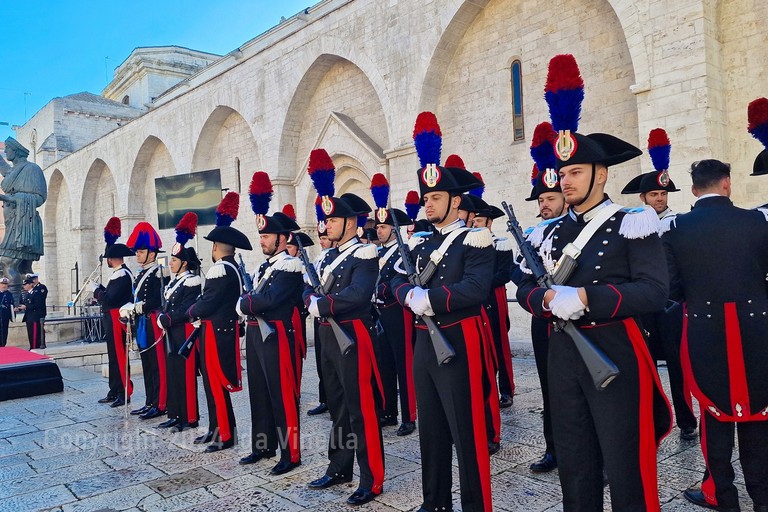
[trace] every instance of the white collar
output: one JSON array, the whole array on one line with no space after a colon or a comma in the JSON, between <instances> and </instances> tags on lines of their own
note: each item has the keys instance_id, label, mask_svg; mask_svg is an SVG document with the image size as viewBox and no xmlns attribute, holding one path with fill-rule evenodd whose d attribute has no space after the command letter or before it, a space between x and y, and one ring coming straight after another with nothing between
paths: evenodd
<instances>
[{"instance_id":1,"label":"white collar","mask_svg":"<svg viewBox=\"0 0 768 512\"><path fill-rule=\"evenodd\" d=\"M453 222L447 225L440 228L435 228L439 234L445 235L457 229L465 227L466 225L463 220L459 218Z\"/></svg>"},{"instance_id":2,"label":"white collar","mask_svg":"<svg viewBox=\"0 0 768 512\"><path fill-rule=\"evenodd\" d=\"M386 243L381 246L383 248L387 248L391 247L397 243L397 239L395 238L393 238L393 239Z\"/></svg>"},{"instance_id":3,"label":"white collar","mask_svg":"<svg viewBox=\"0 0 768 512\"><path fill-rule=\"evenodd\" d=\"M694 204L700 201L700 200L712 197L727 197L720 194L714 193L708 193L710 194L705 194L701 196L698 197Z\"/></svg>"},{"instance_id":4,"label":"white collar","mask_svg":"<svg viewBox=\"0 0 768 512\"><path fill-rule=\"evenodd\" d=\"M579 220L580 217L586 223L593 219L599 212L601 210L613 202L609 199L605 199L603 202L583 213L576 213L573 209L569 209L568 215L574 220Z\"/></svg>"},{"instance_id":5,"label":"white collar","mask_svg":"<svg viewBox=\"0 0 768 512\"><path fill-rule=\"evenodd\" d=\"M667 207L665 210L660 213L657 214L657 215L659 219L663 219L668 216L674 214L674 212L670 209L672 208Z\"/></svg>"},{"instance_id":6,"label":"white collar","mask_svg":"<svg viewBox=\"0 0 768 512\"><path fill-rule=\"evenodd\" d=\"M289 256L286 250L284 250L267 259L270 265L271 265L280 260L289 257Z\"/></svg>"},{"instance_id":7,"label":"white collar","mask_svg":"<svg viewBox=\"0 0 768 512\"><path fill-rule=\"evenodd\" d=\"M338 246L337 248L339 252L342 252L352 246L352 245L360 243L360 242L357 236L355 236L343 244Z\"/></svg>"}]
</instances>

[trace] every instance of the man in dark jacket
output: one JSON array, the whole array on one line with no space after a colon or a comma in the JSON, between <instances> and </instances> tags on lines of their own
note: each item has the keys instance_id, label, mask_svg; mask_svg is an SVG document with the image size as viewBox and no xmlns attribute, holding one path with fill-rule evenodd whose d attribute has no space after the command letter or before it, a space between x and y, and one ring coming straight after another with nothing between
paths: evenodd
<instances>
[{"instance_id":1,"label":"man in dark jacket","mask_svg":"<svg viewBox=\"0 0 768 512\"><path fill-rule=\"evenodd\" d=\"M24 312L23 320L26 324L30 349L40 349L45 348L43 341L43 329L42 320L45 316L46 312L45 295L42 290L35 287L33 278L29 277L24 279L23 284L23 288L26 293L23 298L22 303L17 310Z\"/></svg>"}]
</instances>

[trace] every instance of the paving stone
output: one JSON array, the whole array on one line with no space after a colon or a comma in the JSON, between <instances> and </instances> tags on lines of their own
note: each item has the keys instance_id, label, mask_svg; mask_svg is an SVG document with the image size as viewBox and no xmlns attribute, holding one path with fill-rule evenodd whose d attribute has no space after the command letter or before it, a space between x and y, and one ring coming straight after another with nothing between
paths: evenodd
<instances>
[{"instance_id":1,"label":"paving stone","mask_svg":"<svg viewBox=\"0 0 768 512\"><path fill-rule=\"evenodd\" d=\"M42 473L75 465L88 461L104 459L115 454L113 451L103 447L97 447L92 450L83 450L31 461L30 464L33 468Z\"/></svg>"},{"instance_id":2,"label":"paving stone","mask_svg":"<svg viewBox=\"0 0 768 512\"><path fill-rule=\"evenodd\" d=\"M22 511L46 509L67 503L72 502L76 500L75 496L63 485L57 485L55 486L39 488L30 493L4 498L0 502L0 512L18 512Z\"/></svg>"},{"instance_id":3,"label":"paving stone","mask_svg":"<svg viewBox=\"0 0 768 512\"><path fill-rule=\"evenodd\" d=\"M191 470L168 476L164 476L146 483L147 486L165 498L186 492L199 487L205 487L218 482L222 481L222 478L202 468L196 468Z\"/></svg>"},{"instance_id":4,"label":"paving stone","mask_svg":"<svg viewBox=\"0 0 768 512\"><path fill-rule=\"evenodd\" d=\"M40 489L69 483L77 478L84 478L96 475L109 473L112 470L105 464L98 460L91 460L78 465L68 466L63 470L57 468L49 472L39 474L18 479L5 481L0 487L0 500L8 497L32 492Z\"/></svg>"},{"instance_id":5,"label":"paving stone","mask_svg":"<svg viewBox=\"0 0 768 512\"><path fill-rule=\"evenodd\" d=\"M7 480L16 479L36 474L29 464L23 463L22 464L8 465L0 467L0 482Z\"/></svg>"},{"instance_id":6,"label":"paving stone","mask_svg":"<svg viewBox=\"0 0 768 512\"><path fill-rule=\"evenodd\" d=\"M250 490L265 483L266 480L254 474L246 474L208 485L205 486L210 493L216 497L220 498L237 493Z\"/></svg>"},{"instance_id":7,"label":"paving stone","mask_svg":"<svg viewBox=\"0 0 768 512\"><path fill-rule=\"evenodd\" d=\"M0 468L19 464L28 462L32 459L25 453L17 453L17 454L0 457Z\"/></svg>"},{"instance_id":8,"label":"paving stone","mask_svg":"<svg viewBox=\"0 0 768 512\"><path fill-rule=\"evenodd\" d=\"M249 491L241 492L196 506L189 508L189 512L208 512L212 510L219 512L253 511L276 512L290 512L302 510L300 506L265 490L259 488Z\"/></svg>"},{"instance_id":9,"label":"paving stone","mask_svg":"<svg viewBox=\"0 0 768 512\"><path fill-rule=\"evenodd\" d=\"M193 490L166 498L161 497L159 494L153 494L142 500L140 505L143 512L173 512L188 509L192 503L197 506L207 503L216 499L216 497L204 488L198 488Z\"/></svg>"},{"instance_id":10,"label":"paving stone","mask_svg":"<svg viewBox=\"0 0 768 512\"><path fill-rule=\"evenodd\" d=\"M80 499L103 493L135 484L143 483L160 478L164 474L159 470L149 465L146 465L132 468L113 471L90 477L74 481L67 487Z\"/></svg>"},{"instance_id":11,"label":"paving stone","mask_svg":"<svg viewBox=\"0 0 768 512\"><path fill-rule=\"evenodd\" d=\"M125 486L119 486L115 489L108 492L101 493L96 496L88 497L62 507L62 512L86 512L109 511L121 511L136 507L148 496L152 495L153 491L145 485L130 485L134 482L126 482Z\"/></svg>"}]
</instances>

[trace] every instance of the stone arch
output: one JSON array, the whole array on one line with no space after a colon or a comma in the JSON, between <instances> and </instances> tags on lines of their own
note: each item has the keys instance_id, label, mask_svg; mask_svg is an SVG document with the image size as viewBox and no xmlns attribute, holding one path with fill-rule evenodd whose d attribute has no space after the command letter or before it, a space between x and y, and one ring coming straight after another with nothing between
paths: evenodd
<instances>
[{"instance_id":1,"label":"stone arch","mask_svg":"<svg viewBox=\"0 0 768 512\"><path fill-rule=\"evenodd\" d=\"M198 137L193 155L191 172L213 169L221 169L222 187L241 193L246 193L252 173L260 169L260 162L257 143L254 137L250 126L242 115L236 110L228 106L219 105L211 113L205 122Z\"/></svg>"},{"instance_id":2,"label":"stone arch","mask_svg":"<svg viewBox=\"0 0 768 512\"><path fill-rule=\"evenodd\" d=\"M303 156L297 154L306 111L325 77L334 66L345 63L353 66L364 76L376 95L384 124L384 140L375 141L382 147L388 147L392 138L390 121L388 116L391 115L391 104L384 81L373 62L361 53L351 54L350 45L338 41L334 38L321 38L319 44L323 50L307 65L289 103L282 129L277 170L278 178L294 180L297 174L297 162Z\"/></svg>"},{"instance_id":3,"label":"stone arch","mask_svg":"<svg viewBox=\"0 0 768 512\"><path fill-rule=\"evenodd\" d=\"M54 169L48 182L48 195L45 205L43 224L44 233L43 237L45 254L43 258L44 279L49 291L49 305L63 305L69 300L70 286L70 271L77 259L77 250L71 242L72 220L72 204L69 187L63 173L58 169Z\"/></svg>"},{"instance_id":4,"label":"stone arch","mask_svg":"<svg viewBox=\"0 0 768 512\"><path fill-rule=\"evenodd\" d=\"M156 213L155 197L146 197L147 188L154 190L154 178L151 174L150 166L159 163L166 168L162 175L176 175L176 169L170 154L164 142L154 135L150 135L145 139L136 155L130 177L126 208L120 210L127 211L129 216L154 222L148 215L153 204Z\"/></svg>"},{"instance_id":5,"label":"stone arch","mask_svg":"<svg viewBox=\"0 0 768 512\"><path fill-rule=\"evenodd\" d=\"M108 219L116 214L117 206L117 189L113 174L108 165L101 159L97 158L91 165L86 175L80 206L80 228L81 246L83 250L81 265L85 268L91 268L96 264L98 257L103 251L101 232Z\"/></svg>"}]
</instances>

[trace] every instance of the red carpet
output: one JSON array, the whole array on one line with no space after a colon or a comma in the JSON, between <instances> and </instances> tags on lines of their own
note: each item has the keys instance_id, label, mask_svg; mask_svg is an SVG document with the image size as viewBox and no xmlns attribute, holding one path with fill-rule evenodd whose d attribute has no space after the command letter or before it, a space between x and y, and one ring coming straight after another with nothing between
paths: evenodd
<instances>
[{"instance_id":1,"label":"red carpet","mask_svg":"<svg viewBox=\"0 0 768 512\"><path fill-rule=\"evenodd\" d=\"M63 392L63 383L59 369L54 360L47 356L31 352L15 347L0 347L0 401L52 393Z\"/></svg>"}]
</instances>

